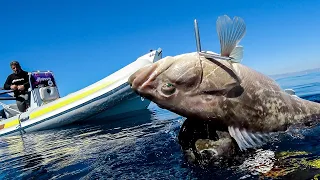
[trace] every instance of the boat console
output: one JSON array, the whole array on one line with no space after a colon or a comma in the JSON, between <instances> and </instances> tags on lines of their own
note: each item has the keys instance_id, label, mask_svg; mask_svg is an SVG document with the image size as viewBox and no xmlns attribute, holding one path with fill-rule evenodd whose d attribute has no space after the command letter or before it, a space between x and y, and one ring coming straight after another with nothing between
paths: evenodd
<instances>
[{"instance_id":1,"label":"boat console","mask_svg":"<svg viewBox=\"0 0 320 180\"><path fill-rule=\"evenodd\" d=\"M36 108L60 98L59 92L57 86L53 73L50 71L35 71L29 73L29 77L30 87L29 91L30 93L30 108L28 109L32 109Z\"/></svg>"}]
</instances>

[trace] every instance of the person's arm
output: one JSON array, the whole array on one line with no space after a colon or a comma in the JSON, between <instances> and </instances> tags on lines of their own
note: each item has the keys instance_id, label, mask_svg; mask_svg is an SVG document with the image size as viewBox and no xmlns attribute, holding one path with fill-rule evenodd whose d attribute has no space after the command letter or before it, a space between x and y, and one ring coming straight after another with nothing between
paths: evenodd
<instances>
[{"instance_id":1,"label":"person's arm","mask_svg":"<svg viewBox=\"0 0 320 180\"><path fill-rule=\"evenodd\" d=\"M27 90L30 88L30 84L29 81L23 84L26 91Z\"/></svg>"},{"instance_id":2,"label":"person's arm","mask_svg":"<svg viewBox=\"0 0 320 180\"><path fill-rule=\"evenodd\" d=\"M25 88L25 90L28 90L30 87L29 76L27 71L25 75L26 82L23 84Z\"/></svg>"},{"instance_id":3,"label":"person's arm","mask_svg":"<svg viewBox=\"0 0 320 180\"><path fill-rule=\"evenodd\" d=\"M9 75L6 80L4 84L4 87L2 87L6 90L10 90L11 88L10 89L11 83L11 75Z\"/></svg>"}]
</instances>

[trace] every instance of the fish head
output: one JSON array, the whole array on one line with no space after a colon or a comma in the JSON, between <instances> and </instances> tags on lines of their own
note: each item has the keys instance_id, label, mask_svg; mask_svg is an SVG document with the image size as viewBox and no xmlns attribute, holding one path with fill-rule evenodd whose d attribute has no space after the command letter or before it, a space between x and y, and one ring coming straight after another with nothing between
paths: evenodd
<instances>
[{"instance_id":1,"label":"fish head","mask_svg":"<svg viewBox=\"0 0 320 180\"><path fill-rule=\"evenodd\" d=\"M229 91L238 85L237 79L228 71L229 69L224 64L214 60L209 60L206 58L201 56L196 52L166 57L150 65L140 69L130 76L128 81L131 86L131 88L141 96L152 101L162 108L164 108L183 116L188 117L195 117L206 118L210 117L214 118L225 115L222 109L225 100Z\"/></svg>"}]
</instances>

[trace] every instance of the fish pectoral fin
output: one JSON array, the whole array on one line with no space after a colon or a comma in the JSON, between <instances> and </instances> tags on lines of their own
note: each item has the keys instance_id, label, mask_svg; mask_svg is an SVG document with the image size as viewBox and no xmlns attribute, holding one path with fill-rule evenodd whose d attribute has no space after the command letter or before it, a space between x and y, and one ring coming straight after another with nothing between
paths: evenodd
<instances>
[{"instance_id":1,"label":"fish pectoral fin","mask_svg":"<svg viewBox=\"0 0 320 180\"><path fill-rule=\"evenodd\" d=\"M269 141L271 137L271 133L266 133L254 132L256 133L249 132L245 129L241 129L241 130L237 127L229 126L228 129L230 136L235 139L235 140L239 147L241 151L251 148L256 148L260 147L265 144Z\"/></svg>"},{"instance_id":2,"label":"fish pectoral fin","mask_svg":"<svg viewBox=\"0 0 320 180\"><path fill-rule=\"evenodd\" d=\"M243 19L239 17L235 17L231 19L226 15L218 17L218 18L216 22L216 27L218 35L220 41L221 51L221 56L231 57L233 58L235 62L240 62L243 56L243 47L241 46L237 46L240 41L244 36L246 31L246 26Z\"/></svg>"}]
</instances>

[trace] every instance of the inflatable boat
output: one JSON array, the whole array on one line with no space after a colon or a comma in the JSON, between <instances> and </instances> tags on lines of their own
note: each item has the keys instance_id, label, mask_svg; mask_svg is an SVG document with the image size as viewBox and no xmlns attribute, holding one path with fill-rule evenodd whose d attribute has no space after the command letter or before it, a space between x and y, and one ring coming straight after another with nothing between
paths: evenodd
<instances>
[{"instance_id":1,"label":"inflatable boat","mask_svg":"<svg viewBox=\"0 0 320 180\"><path fill-rule=\"evenodd\" d=\"M146 109L150 103L148 99L143 99L138 95L132 91L127 81L130 75L142 67L150 64L162 58L162 51L160 48L157 50L152 50L148 53L140 57L135 61L126 66L103 79L74 93L69 94L64 97L60 97L58 89L53 72L49 71L37 71L29 72L29 78L30 86L29 90L30 104L26 112L20 113L15 103L5 105L4 100L15 100L15 98L10 96L10 92L4 92L0 93L0 103L3 107L5 118L0 119L0 136L14 135L59 127L79 121L87 121L96 118L100 118L107 121L107 117L139 110Z\"/></svg>"}]
</instances>

